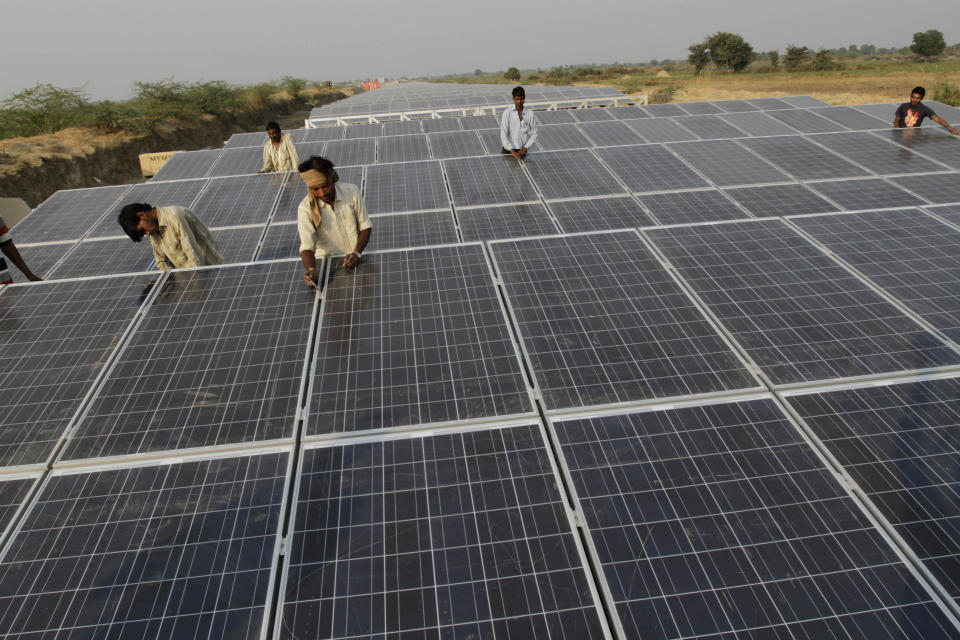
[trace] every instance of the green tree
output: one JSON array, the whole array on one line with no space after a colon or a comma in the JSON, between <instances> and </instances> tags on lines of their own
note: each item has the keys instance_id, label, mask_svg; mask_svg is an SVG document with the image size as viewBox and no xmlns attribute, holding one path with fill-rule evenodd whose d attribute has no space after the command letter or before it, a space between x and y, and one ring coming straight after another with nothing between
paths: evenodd
<instances>
[{"instance_id":1,"label":"green tree","mask_svg":"<svg viewBox=\"0 0 960 640\"><path fill-rule=\"evenodd\" d=\"M777 50L773 50L768 52L768 56L770 63L772 69L778 69L779 63L779 54Z\"/></svg>"},{"instance_id":2,"label":"green tree","mask_svg":"<svg viewBox=\"0 0 960 640\"><path fill-rule=\"evenodd\" d=\"M11 112L7 115L16 130L26 136L55 132L64 128L78 124L87 101L85 93L80 89L66 89L39 83L32 88L18 92L3 101L3 107Z\"/></svg>"},{"instance_id":3,"label":"green tree","mask_svg":"<svg viewBox=\"0 0 960 640\"><path fill-rule=\"evenodd\" d=\"M710 54L706 44L704 43L698 43L688 46L690 53L688 57L688 62L693 66L698 76L710 61Z\"/></svg>"},{"instance_id":4,"label":"green tree","mask_svg":"<svg viewBox=\"0 0 960 640\"><path fill-rule=\"evenodd\" d=\"M814 57L809 66L810 69L816 71L829 71L838 69L840 65L834 61L830 51L821 47Z\"/></svg>"},{"instance_id":5,"label":"green tree","mask_svg":"<svg viewBox=\"0 0 960 640\"><path fill-rule=\"evenodd\" d=\"M518 68L512 65L504 74L504 78L513 81L519 81L521 76Z\"/></svg>"},{"instance_id":6,"label":"green tree","mask_svg":"<svg viewBox=\"0 0 960 640\"><path fill-rule=\"evenodd\" d=\"M474 75L475 77L479 77L483 75L483 71L479 68L474 70Z\"/></svg>"},{"instance_id":7,"label":"green tree","mask_svg":"<svg viewBox=\"0 0 960 640\"><path fill-rule=\"evenodd\" d=\"M653 59L649 62L649 66L656 67L659 65L659 61L657 59Z\"/></svg>"},{"instance_id":8,"label":"green tree","mask_svg":"<svg viewBox=\"0 0 960 640\"><path fill-rule=\"evenodd\" d=\"M704 43L709 51L711 61L720 69L729 69L735 72L741 71L747 67L754 58L753 48L738 34L726 32L717 32L706 39Z\"/></svg>"},{"instance_id":9,"label":"green tree","mask_svg":"<svg viewBox=\"0 0 960 640\"><path fill-rule=\"evenodd\" d=\"M861 54L866 55L875 55L877 52L877 46L870 44L862 44L859 50Z\"/></svg>"},{"instance_id":10,"label":"green tree","mask_svg":"<svg viewBox=\"0 0 960 640\"><path fill-rule=\"evenodd\" d=\"M939 56L945 50L946 46L943 34L937 30L929 30L925 32L918 32L913 34L913 41L910 47L911 51L916 54L922 56L927 60Z\"/></svg>"},{"instance_id":11,"label":"green tree","mask_svg":"<svg viewBox=\"0 0 960 640\"><path fill-rule=\"evenodd\" d=\"M785 50L784 65L787 71L797 71L804 67L810 58L812 52L807 46L800 46L788 45Z\"/></svg>"},{"instance_id":12,"label":"green tree","mask_svg":"<svg viewBox=\"0 0 960 640\"><path fill-rule=\"evenodd\" d=\"M291 76L283 76L278 85L289 94L291 99L295 102L300 102L302 99L302 91L307 87L307 82L305 79Z\"/></svg>"}]
</instances>

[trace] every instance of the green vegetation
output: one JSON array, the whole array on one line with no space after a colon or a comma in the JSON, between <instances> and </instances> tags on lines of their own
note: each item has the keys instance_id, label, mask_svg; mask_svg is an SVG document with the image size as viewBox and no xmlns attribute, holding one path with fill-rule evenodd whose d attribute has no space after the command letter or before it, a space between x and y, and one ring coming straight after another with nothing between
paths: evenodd
<instances>
[{"instance_id":1,"label":"green vegetation","mask_svg":"<svg viewBox=\"0 0 960 640\"><path fill-rule=\"evenodd\" d=\"M946 48L946 44L942 33L937 30L929 30L925 32L918 32L913 34L913 40L910 49L916 54L924 57L927 61L942 54Z\"/></svg>"},{"instance_id":2,"label":"green vegetation","mask_svg":"<svg viewBox=\"0 0 960 640\"><path fill-rule=\"evenodd\" d=\"M702 43L692 45L687 49L691 52L687 60L694 68L696 74L700 74L710 61L719 70L727 70L735 72L740 72L747 68L755 56L751 45L738 34L726 32L718 32L705 38Z\"/></svg>"},{"instance_id":3,"label":"green vegetation","mask_svg":"<svg viewBox=\"0 0 960 640\"><path fill-rule=\"evenodd\" d=\"M960 86L954 84L944 77L934 86L933 99L939 102L950 105L960 107Z\"/></svg>"},{"instance_id":4,"label":"green vegetation","mask_svg":"<svg viewBox=\"0 0 960 640\"><path fill-rule=\"evenodd\" d=\"M517 67L510 67L503 75L504 78L511 81L519 81L521 77L520 72Z\"/></svg>"},{"instance_id":5,"label":"green vegetation","mask_svg":"<svg viewBox=\"0 0 960 640\"><path fill-rule=\"evenodd\" d=\"M68 127L85 127L104 132L142 133L153 131L161 122L210 115L231 123L254 118L259 114L284 113L303 106L311 96L333 86L329 81L312 83L315 89L313 93L307 91L308 80L287 76L278 81L245 86L232 86L223 81L181 82L170 79L153 82L134 82L132 99L124 101L90 101L82 88L66 89L43 83L19 92L0 102L0 138L23 137L52 133Z\"/></svg>"}]
</instances>

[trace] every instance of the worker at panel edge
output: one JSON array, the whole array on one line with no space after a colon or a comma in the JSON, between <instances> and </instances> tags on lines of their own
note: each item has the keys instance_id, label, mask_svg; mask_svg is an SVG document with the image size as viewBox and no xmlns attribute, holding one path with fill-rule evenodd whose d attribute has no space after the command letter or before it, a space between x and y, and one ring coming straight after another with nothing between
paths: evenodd
<instances>
[{"instance_id":1,"label":"worker at panel edge","mask_svg":"<svg viewBox=\"0 0 960 640\"><path fill-rule=\"evenodd\" d=\"M307 187L308 193L298 207L298 232L301 240L300 255L306 270L302 277L307 286L317 286L319 282L316 257L344 254L341 266L347 269L354 267L361 261L364 250L370 238L372 226L367 216L359 188L355 185L339 182L339 177L332 162L327 158L313 156L299 165L300 174Z\"/></svg>"},{"instance_id":2,"label":"worker at panel edge","mask_svg":"<svg viewBox=\"0 0 960 640\"><path fill-rule=\"evenodd\" d=\"M917 86L912 90L909 102L901 104L896 110L893 124L894 128L906 128L919 127L924 119L928 117L947 129L952 135L958 135L958 129L953 127L939 116L929 107L922 103L925 93L925 87Z\"/></svg>"},{"instance_id":3,"label":"worker at panel edge","mask_svg":"<svg viewBox=\"0 0 960 640\"><path fill-rule=\"evenodd\" d=\"M124 206L118 216L118 221L126 234L135 242L140 242L144 236L149 236L157 268L164 270L222 264L223 258L220 249L206 225L189 209L179 206L154 207L147 203L131 203Z\"/></svg>"},{"instance_id":4,"label":"worker at panel edge","mask_svg":"<svg viewBox=\"0 0 960 640\"><path fill-rule=\"evenodd\" d=\"M291 135L282 133L279 124L272 121L267 124L267 139L264 143L262 156L263 164L258 173L296 171L299 163L299 157Z\"/></svg>"},{"instance_id":5,"label":"worker at panel edge","mask_svg":"<svg viewBox=\"0 0 960 640\"><path fill-rule=\"evenodd\" d=\"M12 239L10 232L2 218L0 218L0 250L4 256L10 260L30 281L38 281L42 280L39 276L35 275L26 264ZM4 257L0 257L0 285L13 283L13 279Z\"/></svg>"},{"instance_id":6,"label":"worker at panel edge","mask_svg":"<svg viewBox=\"0 0 960 640\"><path fill-rule=\"evenodd\" d=\"M533 110L524 109L525 95L524 87L518 86L512 90L514 108L505 110L502 114L500 128L500 135L502 146L502 154L510 154L519 160L525 156L529 148L535 143L537 136L537 121Z\"/></svg>"}]
</instances>

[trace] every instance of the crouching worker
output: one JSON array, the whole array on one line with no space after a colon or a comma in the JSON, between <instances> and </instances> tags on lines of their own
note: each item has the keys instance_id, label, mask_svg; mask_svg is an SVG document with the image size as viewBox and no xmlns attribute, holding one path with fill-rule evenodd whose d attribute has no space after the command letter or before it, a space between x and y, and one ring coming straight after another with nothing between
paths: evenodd
<instances>
[{"instance_id":1,"label":"crouching worker","mask_svg":"<svg viewBox=\"0 0 960 640\"><path fill-rule=\"evenodd\" d=\"M135 242L139 242L144 235L149 236L157 267L162 270L222 264L223 258L220 250L209 230L189 209L179 206L154 207L146 203L131 203L123 207L118 217L118 221L126 234Z\"/></svg>"},{"instance_id":2,"label":"crouching worker","mask_svg":"<svg viewBox=\"0 0 960 640\"><path fill-rule=\"evenodd\" d=\"M345 254L341 266L348 269L359 263L371 234L371 224L366 214L359 188L352 184L338 183L339 177L331 160L317 156L313 156L299 165L300 174L307 187L308 194L300 204L298 210L298 231L300 238L300 255L306 270L302 277L308 286L317 286L319 282L316 257Z\"/></svg>"}]
</instances>

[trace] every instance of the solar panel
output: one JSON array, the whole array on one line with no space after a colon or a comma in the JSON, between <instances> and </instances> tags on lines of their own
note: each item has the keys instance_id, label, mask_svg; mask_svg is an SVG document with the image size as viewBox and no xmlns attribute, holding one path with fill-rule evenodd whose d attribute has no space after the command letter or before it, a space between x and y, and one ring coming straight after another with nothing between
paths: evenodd
<instances>
[{"instance_id":1,"label":"solar panel","mask_svg":"<svg viewBox=\"0 0 960 640\"><path fill-rule=\"evenodd\" d=\"M191 210L209 227L232 226L267 222L285 179L286 173L270 173L255 175L239 176L220 179L211 179Z\"/></svg>"},{"instance_id":2,"label":"solar panel","mask_svg":"<svg viewBox=\"0 0 960 640\"><path fill-rule=\"evenodd\" d=\"M324 156L325 152L324 151L327 143L323 141L315 141L311 142L302 142L295 145L298 157L298 159L302 162L313 156Z\"/></svg>"},{"instance_id":3,"label":"solar panel","mask_svg":"<svg viewBox=\"0 0 960 640\"><path fill-rule=\"evenodd\" d=\"M877 136L864 132L812 136L808 139L833 151L880 175L886 175L927 172L945 170L944 166L927 159L899 146L891 144Z\"/></svg>"},{"instance_id":4,"label":"solar panel","mask_svg":"<svg viewBox=\"0 0 960 640\"><path fill-rule=\"evenodd\" d=\"M676 122L688 129L701 138L706 139L736 138L745 136L744 132L738 129L722 119L712 115L697 115L677 119Z\"/></svg>"},{"instance_id":5,"label":"solar panel","mask_svg":"<svg viewBox=\"0 0 960 640\"><path fill-rule=\"evenodd\" d=\"M545 198L549 199L618 194L624 193L624 188L589 150L574 150L545 153L529 154L524 163L533 180Z\"/></svg>"},{"instance_id":6,"label":"solar panel","mask_svg":"<svg viewBox=\"0 0 960 640\"><path fill-rule=\"evenodd\" d=\"M717 106L709 102L686 102L678 105L685 113L696 115L702 115L722 113L723 111Z\"/></svg>"},{"instance_id":7,"label":"solar panel","mask_svg":"<svg viewBox=\"0 0 960 640\"><path fill-rule=\"evenodd\" d=\"M6 536L12 528L14 521L31 491L36 484L41 474L35 472L30 474L14 475L5 476L0 482L0 545L6 540Z\"/></svg>"},{"instance_id":8,"label":"solar panel","mask_svg":"<svg viewBox=\"0 0 960 640\"><path fill-rule=\"evenodd\" d=\"M241 133L236 133L231 136L224 145L225 149L244 147L262 147L267 137L264 131Z\"/></svg>"},{"instance_id":9,"label":"solar panel","mask_svg":"<svg viewBox=\"0 0 960 640\"><path fill-rule=\"evenodd\" d=\"M481 115L479 116L468 116L460 117L459 120L462 130L496 129L499 128L499 122L496 117L489 115Z\"/></svg>"},{"instance_id":10,"label":"solar panel","mask_svg":"<svg viewBox=\"0 0 960 640\"><path fill-rule=\"evenodd\" d=\"M652 229L644 231L768 378L776 385L931 368L959 363L960 356L779 220L768 220L693 227Z\"/></svg>"},{"instance_id":11,"label":"solar panel","mask_svg":"<svg viewBox=\"0 0 960 640\"><path fill-rule=\"evenodd\" d=\"M441 211L387 214L372 216L371 221L373 228L371 239L365 250L375 250L398 249L455 243L459 241L457 229L450 209Z\"/></svg>"},{"instance_id":12,"label":"solar panel","mask_svg":"<svg viewBox=\"0 0 960 640\"><path fill-rule=\"evenodd\" d=\"M499 129L489 129L487 130L478 130L477 132L488 154L501 154L503 149Z\"/></svg>"},{"instance_id":13,"label":"solar panel","mask_svg":"<svg viewBox=\"0 0 960 640\"><path fill-rule=\"evenodd\" d=\"M156 280L156 275L5 287L0 297L0 379L5 393L4 410L0 415L0 467L43 464L51 455L56 445Z\"/></svg>"},{"instance_id":14,"label":"solar panel","mask_svg":"<svg viewBox=\"0 0 960 640\"><path fill-rule=\"evenodd\" d=\"M540 125L571 124L577 121L574 117L572 110L559 110L537 111L535 115L536 120Z\"/></svg>"},{"instance_id":15,"label":"solar panel","mask_svg":"<svg viewBox=\"0 0 960 640\"><path fill-rule=\"evenodd\" d=\"M615 119L621 120L625 120L641 118L648 118L651 116L644 111L641 107L630 105L607 109L608 113Z\"/></svg>"},{"instance_id":16,"label":"solar panel","mask_svg":"<svg viewBox=\"0 0 960 640\"><path fill-rule=\"evenodd\" d=\"M332 140L327 142L323 154L337 165L367 165L376 162L377 138L363 138L351 140ZM383 139L396 139L392 137Z\"/></svg>"},{"instance_id":17,"label":"solar panel","mask_svg":"<svg viewBox=\"0 0 960 640\"><path fill-rule=\"evenodd\" d=\"M929 211L932 212L938 216L947 220L955 225L960 226L960 206L941 205L943 206L929 206L925 208Z\"/></svg>"},{"instance_id":18,"label":"solar panel","mask_svg":"<svg viewBox=\"0 0 960 640\"><path fill-rule=\"evenodd\" d=\"M300 260L242 266L211 268L172 273L70 436L61 460L76 460L220 446L225 444L256 443L291 437L298 412L312 317L315 309L315 295L302 284Z\"/></svg>"},{"instance_id":19,"label":"solar panel","mask_svg":"<svg viewBox=\"0 0 960 640\"><path fill-rule=\"evenodd\" d=\"M960 342L960 232L915 209L795 218L793 222L906 306L954 341Z\"/></svg>"},{"instance_id":20,"label":"solar panel","mask_svg":"<svg viewBox=\"0 0 960 640\"><path fill-rule=\"evenodd\" d=\"M665 148L659 145L635 145L629 146L596 149L595 152L628 188L636 192L662 191L711 186L706 180Z\"/></svg>"},{"instance_id":21,"label":"solar panel","mask_svg":"<svg viewBox=\"0 0 960 640\"><path fill-rule=\"evenodd\" d=\"M221 154L216 163L212 165L207 175L211 177L217 177L237 175L252 174L259 170L263 166L262 147L246 147L244 148L226 149Z\"/></svg>"},{"instance_id":22,"label":"solar panel","mask_svg":"<svg viewBox=\"0 0 960 640\"><path fill-rule=\"evenodd\" d=\"M545 235L557 233L558 229L551 220L546 208L540 203L464 209L458 209L457 218L463 238L466 242Z\"/></svg>"},{"instance_id":23,"label":"solar panel","mask_svg":"<svg viewBox=\"0 0 960 640\"><path fill-rule=\"evenodd\" d=\"M740 143L749 148L768 161L799 180L851 177L856 177L870 175L867 171L799 136L783 136L779 137L741 138Z\"/></svg>"},{"instance_id":24,"label":"solar panel","mask_svg":"<svg viewBox=\"0 0 960 640\"><path fill-rule=\"evenodd\" d=\"M555 410L710 393L758 386L737 356L635 233L623 232L496 242L489 244L534 377L547 410Z\"/></svg>"},{"instance_id":25,"label":"solar panel","mask_svg":"<svg viewBox=\"0 0 960 640\"><path fill-rule=\"evenodd\" d=\"M674 104L649 104L641 107L644 111L653 117L669 117L689 115L678 106Z\"/></svg>"},{"instance_id":26,"label":"solar panel","mask_svg":"<svg viewBox=\"0 0 960 640\"><path fill-rule=\"evenodd\" d=\"M384 213L449 208L449 201L439 161L428 161L424 162L377 165L368 167L365 188L365 205L369 213Z\"/></svg>"},{"instance_id":27,"label":"solar panel","mask_svg":"<svg viewBox=\"0 0 960 640\"><path fill-rule=\"evenodd\" d=\"M445 133L435 133L428 136L430 146L434 157L439 159L446 158L477 156L486 155L486 151L475 131L456 131Z\"/></svg>"},{"instance_id":28,"label":"solar panel","mask_svg":"<svg viewBox=\"0 0 960 640\"><path fill-rule=\"evenodd\" d=\"M537 144L540 149L548 151L553 150L561 150L583 148L588 148L592 146L590 142L576 126L572 124L562 124L558 125L540 126L538 130Z\"/></svg>"},{"instance_id":29,"label":"solar panel","mask_svg":"<svg viewBox=\"0 0 960 640\"><path fill-rule=\"evenodd\" d=\"M456 206L465 206L534 201L539 199L536 192L519 163L511 156L493 156L487 157L444 160L443 164L453 201Z\"/></svg>"},{"instance_id":30,"label":"solar panel","mask_svg":"<svg viewBox=\"0 0 960 640\"><path fill-rule=\"evenodd\" d=\"M458 118L452 117L445 118L425 119L421 121L423 132L429 134L443 132L462 131L460 125Z\"/></svg>"},{"instance_id":31,"label":"solar panel","mask_svg":"<svg viewBox=\"0 0 960 640\"><path fill-rule=\"evenodd\" d=\"M112 204L128 190L128 185L57 191L12 228L12 236L17 244L80 239L108 210Z\"/></svg>"},{"instance_id":32,"label":"solar panel","mask_svg":"<svg viewBox=\"0 0 960 640\"><path fill-rule=\"evenodd\" d=\"M874 505L955 601L960 599L960 580L956 569L960 554L960 538L956 526L958 481L951 469L959 454L956 437L960 423L960 385L955 377L833 391L787 397L788 402Z\"/></svg>"},{"instance_id":33,"label":"solar panel","mask_svg":"<svg viewBox=\"0 0 960 640\"><path fill-rule=\"evenodd\" d=\"M863 130L888 128L890 125L890 121L878 119L854 108L846 106L832 106L828 107L812 108L811 112L840 124L852 130Z\"/></svg>"},{"instance_id":34,"label":"solar panel","mask_svg":"<svg viewBox=\"0 0 960 640\"><path fill-rule=\"evenodd\" d=\"M880 104L857 105L855 108L879 119L892 124L895 112L900 103L882 103Z\"/></svg>"},{"instance_id":35,"label":"solar panel","mask_svg":"<svg viewBox=\"0 0 960 640\"><path fill-rule=\"evenodd\" d=\"M570 110L570 113L573 117L575 121L583 123L592 122L609 121L613 119L607 109L601 108L583 108L579 109L574 109Z\"/></svg>"},{"instance_id":36,"label":"solar panel","mask_svg":"<svg viewBox=\"0 0 960 640\"><path fill-rule=\"evenodd\" d=\"M591 122L578 125L579 129L588 137L590 142L589 146L617 146L628 144L642 143L640 136L624 123L619 121L610 121L608 122Z\"/></svg>"},{"instance_id":37,"label":"solar panel","mask_svg":"<svg viewBox=\"0 0 960 640\"><path fill-rule=\"evenodd\" d=\"M960 123L960 110L956 106L952 106L933 100L927 100L926 102L927 106L934 110L940 117L949 123L954 124Z\"/></svg>"},{"instance_id":38,"label":"solar panel","mask_svg":"<svg viewBox=\"0 0 960 640\"><path fill-rule=\"evenodd\" d=\"M762 110L767 111L792 108L790 104L782 100L775 98L756 98L754 99L747 99L746 102Z\"/></svg>"},{"instance_id":39,"label":"solar panel","mask_svg":"<svg viewBox=\"0 0 960 640\"><path fill-rule=\"evenodd\" d=\"M805 109L791 109L787 110L779 110L766 112L769 116L781 121L800 132L805 134L847 131L846 127L832 120L829 120Z\"/></svg>"},{"instance_id":40,"label":"solar panel","mask_svg":"<svg viewBox=\"0 0 960 640\"><path fill-rule=\"evenodd\" d=\"M789 177L762 159L731 140L711 140L666 145L669 149L675 152L702 174L718 186L726 186L783 182L790 181Z\"/></svg>"},{"instance_id":41,"label":"solar panel","mask_svg":"<svg viewBox=\"0 0 960 640\"><path fill-rule=\"evenodd\" d=\"M530 414L532 410L527 387L497 291L481 245L460 245L436 248L368 254L360 265L349 272L336 269L324 292L306 435L313 435L492 418L513 414Z\"/></svg>"},{"instance_id":42,"label":"solar panel","mask_svg":"<svg viewBox=\"0 0 960 640\"><path fill-rule=\"evenodd\" d=\"M403 135L384 137L379 140L379 161L383 163L402 162L424 160L431 158L427 142L427 137L423 133L413 135Z\"/></svg>"},{"instance_id":43,"label":"solar panel","mask_svg":"<svg viewBox=\"0 0 960 640\"><path fill-rule=\"evenodd\" d=\"M599 562L625 638L794 638L955 637L957 630L914 571L908 567L799 432L771 399L762 399L554 422L554 428Z\"/></svg>"},{"instance_id":44,"label":"solar panel","mask_svg":"<svg viewBox=\"0 0 960 640\"><path fill-rule=\"evenodd\" d=\"M156 269L153 253L149 239L136 243L125 235L120 237L99 238L89 239L78 243L65 259L49 275L53 278L70 278L142 272Z\"/></svg>"},{"instance_id":45,"label":"solar panel","mask_svg":"<svg viewBox=\"0 0 960 640\"><path fill-rule=\"evenodd\" d=\"M536 426L516 427L305 449L282 603L277 626L287 638L554 638L564 640L583 640L607 638L577 539L570 527L545 440Z\"/></svg>"},{"instance_id":46,"label":"solar panel","mask_svg":"<svg viewBox=\"0 0 960 640\"><path fill-rule=\"evenodd\" d=\"M696 135L681 126L674 120L670 118L650 118L646 119L629 120L625 122L647 142L667 142L699 139Z\"/></svg>"},{"instance_id":47,"label":"solar panel","mask_svg":"<svg viewBox=\"0 0 960 640\"><path fill-rule=\"evenodd\" d=\"M124 205L132 203L147 203L153 206L175 206L191 207L197 197L209 181L205 179L136 184L131 187L114 205L97 225L90 230L89 237L106 237L115 236L120 229L117 216Z\"/></svg>"},{"instance_id":48,"label":"solar panel","mask_svg":"<svg viewBox=\"0 0 960 640\"><path fill-rule=\"evenodd\" d=\"M748 218L753 217L748 213L739 207L721 191L711 189L666 193L662 193L638 196L639 201L657 220L660 224L679 224Z\"/></svg>"},{"instance_id":49,"label":"solar panel","mask_svg":"<svg viewBox=\"0 0 960 640\"><path fill-rule=\"evenodd\" d=\"M800 184L785 184L754 187L741 187L725 189L725 193L757 217L778 216L835 211L841 210L838 206L822 198L808 188Z\"/></svg>"},{"instance_id":50,"label":"solar panel","mask_svg":"<svg viewBox=\"0 0 960 640\"><path fill-rule=\"evenodd\" d=\"M874 135L886 137L903 146L954 169L960 169L960 147L955 136L939 129L935 130L929 128L923 129L918 128L906 129L895 129Z\"/></svg>"},{"instance_id":51,"label":"solar panel","mask_svg":"<svg viewBox=\"0 0 960 640\"><path fill-rule=\"evenodd\" d=\"M160 170L152 177L151 181L158 181L191 178L204 178L222 153L221 149L208 150L184 152L176 153L164 163Z\"/></svg>"},{"instance_id":52,"label":"solar panel","mask_svg":"<svg viewBox=\"0 0 960 640\"><path fill-rule=\"evenodd\" d=\"M22 245L16 241L16 246L24 262L34 274L42 278L48 278L59 260L65 256L76 243L72 242L37 245ZM7 259L6 262L14 282L26 282L27 278L11 260Z\"/></svg>"},{"instance_id":53,"label":"solar panel","mask_svg":"<svg viewBox=\"0 0 960 640\"><path fill-rule=\"evenodd\" d=\"M387 122L383 124L383 136L406 135L412 135L424 133L421 127L420 121L397 121Z\"/></svg>"},{"instance_id":54,"label":"solar panel","mask_svg":"<svg viewBox=\"0 0 960 640\"><path fill-rule=\"evenodd\" d=\"M721 114L718 118L738 128L752 136L770 136L796 133L792 128L762 112L743 112L737 113Z\"/></svg>"},{"instance_id":55,"label":"solar panel","mask_svg":"<svg viewBox=\"0 0 960 640\"><path fill-rule=\"evenodd\" d=\"M322 127L306 129L302 139L300 143L307 143L322 142L330 140L338 140L343 138L346 127L338 126L330 126L326 127Z\"/></svg>"},{"instance_id":56,"label":"solar panel","mask_svg":"<svg viewBox=\"0 0 960 640\"><path fill-rule=\"evenodd\" d=\"M296 222L289 222L271 223L268 228L263 238L257 259L261 261L295 257L299 256L300 239Z\"/></svg>"},{"instance_id":57,"label":"solar panel","mask_svg":"<svg viewBox=\"0 0 960 640\"><path fill-rule=\"evenodd\" d=\"M570 233L607 230L655 225L656 223L640 206L635 199L629 196L555 201L547 203L563 232Z\"/></svg>"},{"instance_id":58,"label":"solar panel","mask_svg":"<svg viewBox=\"0 0 960 640\"><path fill-rule=\"evenodd\" d=\"M798 108L807 108L826 107L830 105L827 102L806 95L794 96L781 97L778 99L792 106Z\"/></svg>"},{"instance_id":59,"label":"solar panel","mask_svg":"<svg viewBox=\"0 0 960 640\"><path fill-rule=\"evenodd\" d=\"M383 126L378 123L371 123L367 124L357 124L344 127L344 139L352 139L374 137L380 137L383 133Z\"/></svg>"},{"instance_id":60,"label":"solar panel","mask_svg":"<svg viewBox=\"0 0 960 640\"><path fill-rule=\"evenodd\" d=\"M818 182L807 182L808 186L838 204L843 208L849 210L859 210L890 207L919 205L925 202L884 179L878 178Z\"/></svg>"},{"instance_id":61,"label":"solar panel","mask_svg":"<svg viewBox=\"0 0 960 640\"><path fill-rule=\"evenodd\" d=\"M9 639L44 636L168 638L193 637L250 639L263 638L274 578L277 538L285 490L289 453L281 453L62 474L49 478L6 552L0 570L6 601L0 623Z\"/></svg>"},{"instance_id":62,"label":"solar panel","mask_svg":"<svg viewBox=\"0 0 960 640\"><path fill-rule=\"evenodd\" d=\"M721 100L719 101L712 101L712 103L724 111L729 113L750 112L760 111L760 108L743 100Z\"/></svg>"},{"instance_id":63,"label":"solar panel","mask_svg":"<svg viewBox=\"0 0 960 640\"><path fill-rule=\"evenodd\" d=\"M956 172L935 174L915 175L890 178L890 181L933 203L943 204L960 202L960 181Z\"/></svg>"}]
</instances>

